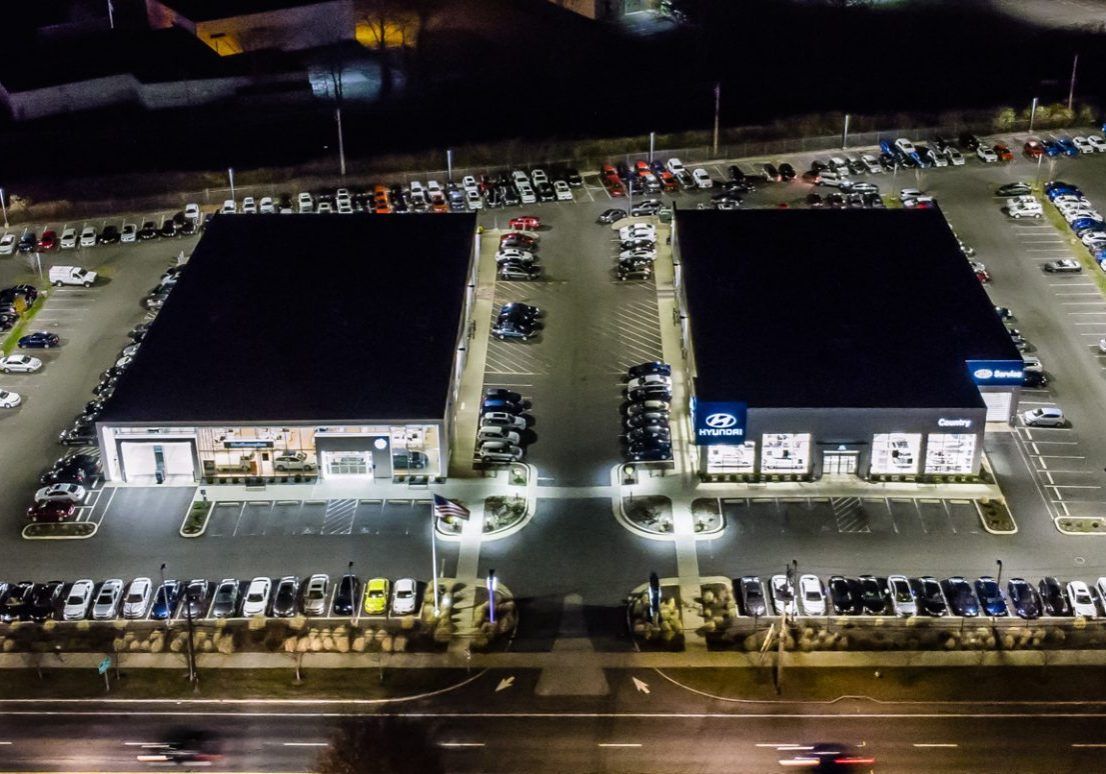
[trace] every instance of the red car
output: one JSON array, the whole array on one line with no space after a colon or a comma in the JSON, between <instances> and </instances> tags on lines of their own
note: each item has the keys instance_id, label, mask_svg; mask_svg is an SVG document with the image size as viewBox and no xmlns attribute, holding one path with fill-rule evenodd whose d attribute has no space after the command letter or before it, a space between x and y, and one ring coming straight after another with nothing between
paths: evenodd
<instances>
[{"instance_id":1,"label":"red car","mask_svg":"<svg viewBox=\"0 0 1106 774\"><path fill-rule=\"evenodd\" d=\"M635 162L635 170L638 175L643 175L648 173L652 174L652 170L647 162L643 160L639 160Z\"/></svg>"},{"instance_id":2,"label":"red car","mask_svg":"<svg viewBox=\"0 0 1106 774\"><path fill-rule=\"evenodd\" d=\"M602 181L609 194L612 198L624 197L627 193L624 185L616 174L603 176Z\"/></svg>"},{"instance_id":3,"label":"red car","mask_svg":"<svg viewBox=\"0 0 1106 774\"><path fill-rule=\"evenodd\" d=\"M1027 157L1035 159L1041 157L1045 154L1045 150L1042 144L1036 140L1028 140L1024 146L1024 152Z\"/></svg>"},{"instance_id":4,"label":"red car","mask_svg":"<svg viewBox=\"0 0 1106 774\"><path fill-rule=\"evenodd\" d=\"M58 236L54 230L45 230L36 244L39 251L48 251L56 249L58 245Z\"/></svg>"},{"instance_id":5,"label":"red car","mask_svg":"<svg viewBox=\"0 0 1106 774\"><path fill-rule=\"evenodd\" d=\"M1013 161L1013 154L1010 148L1005 143L994 143L993 149L1000 161Z\"/></svg>"},{"instance_id":6,"label":"red car","mask_svg":"<svg viewBox=\"0 0 1106 774\"><path fill-rule=\"evenodd\" d=\"M500 247L517 247L527 249L534 249L538 244L538 240L532 236L518 232L510 232L501 236L500 241Z\"/></svg>"},{"instance_id":7,"label":"red car","mask_svg":"<svg viewBox=\"0 0 1106 774\"><path fill-rule=\"evenodd\" d=\"M541 221L539 217L530 215L525 215L510 219L508 224L511 229L536 231L541 228Z\"/></svg>"},{"instance_id":8,"label":"red car","mask_svg":"<svg viewBox=\"0 0 1106 774\"><path fill-rule=\"evenodd\" d=\"M76 512L76 506L73 502L59 501L48 501L35 504L28 508L27 515L31 522L63 522L69 520Z\"/></svg>"},{"instance_id":9,"label":"red car","mask_svg":"<svg viewBox=\"0 0 1106 774\"><path fill-rule=\"evenodd\" d=\"M667 192L678 191L680 188L679 183L675 176L670 171L664 170L659 175L663 190Z\"/></svg>"}]
</instances>

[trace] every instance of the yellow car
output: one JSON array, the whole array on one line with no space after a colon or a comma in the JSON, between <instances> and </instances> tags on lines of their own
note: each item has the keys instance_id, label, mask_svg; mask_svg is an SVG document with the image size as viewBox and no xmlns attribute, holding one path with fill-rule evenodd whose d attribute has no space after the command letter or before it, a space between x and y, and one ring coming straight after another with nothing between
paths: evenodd
<instances>
[{"instance_id":1,"label":"yellow car","mask_svg":"<svg viewBox=\"0 0 1106 774\"><path fill-rule=\"evenodd\" d=\"M383 615L386 611L389 597L390 585L389 580L382 578L374 578L367 584L363 599L363 613L367 615Z\"/></svg>"}]
</instances>

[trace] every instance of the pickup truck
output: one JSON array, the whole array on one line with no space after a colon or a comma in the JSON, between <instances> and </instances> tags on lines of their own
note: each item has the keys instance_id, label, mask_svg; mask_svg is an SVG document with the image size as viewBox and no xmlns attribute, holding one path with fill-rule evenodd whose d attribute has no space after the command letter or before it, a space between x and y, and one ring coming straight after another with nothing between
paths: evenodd
<instances>
[{"instance_id":1,"label":"pickup truck","mask_svg":"<svg viewBox=\"0 0 1106 774\"><path fill-rule=\"evenodd\" d=\"M73 266L53 266L49 272L49 279L52 285L56 286L69 285L80 285L85 287L89 287L96 281L97 273Z\"/></svg>"}]
</instances>

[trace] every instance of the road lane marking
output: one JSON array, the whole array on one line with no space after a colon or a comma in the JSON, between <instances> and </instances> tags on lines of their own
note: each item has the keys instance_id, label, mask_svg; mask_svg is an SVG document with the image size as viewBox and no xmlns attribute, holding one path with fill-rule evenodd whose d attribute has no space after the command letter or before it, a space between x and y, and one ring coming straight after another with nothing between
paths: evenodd
<instances>
[{"instance_id":1,"label":"road lane marking","mask_svg":"<svg viewBox=\"0 0 1106 774\"><path fill-rule=\"evenodd\" d=\"M959 745L955 743L914 743L912 747L921 748L958 748Z\"/></svg>"},{"instance_id":2,"label":"road lane marking","mask_svg":"<svg viewBox=\"0 0 1106 774\"><path fill-rule=\"evenodd\" d=\"M598 746L604 748L639 748L643 746L641 743L598 743Z\"/></svg>"},{"instance_id":3,"label":"road lane marking","mask_svg":"<svg viewBox=\"0 0 1106 774\"><path fill-rule=\"evenodd\" d=\"M485 746L485 743L481 742L440 742L438 746L450 748L481 748Z\"/></svg>"},{"instance_id":4,"label":"road lane marking","mask_svg":"<svg viewBox=\"0 0 1106 774\"><path fill-rule=\"evenodd\" d=\"M1073 743L1071 746L1074 748L1106 748L1106 743Z\"/></svg>"},{"instance_id":5,"label":"road lane marking","mask_svg":"<svg viewBox=\"0 0 1106 774\"><path fill-rule=\"evenodd\" d=\"M301 747L325 747L330 744L327 742L284 742L282 746Z\"/></svg>"}]
</instances>

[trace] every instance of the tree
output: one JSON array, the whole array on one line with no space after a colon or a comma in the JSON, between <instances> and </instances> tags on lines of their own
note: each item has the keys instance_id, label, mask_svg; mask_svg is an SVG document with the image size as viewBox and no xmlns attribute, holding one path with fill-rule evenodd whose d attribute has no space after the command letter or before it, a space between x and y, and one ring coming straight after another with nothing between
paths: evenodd
<instances>
[{"instance_id":1,"label":"tree","mask_svg":"<svg viewBox=\"0 0 1106 774\"><path fill-rule=\"evenodd\" d=\"M445 771L427 725L423 722L395 716L365 716L346 721L334 731L330 744L316 759L315 770L320 774L439 774Z\"/></svg>"}]
</instances>

